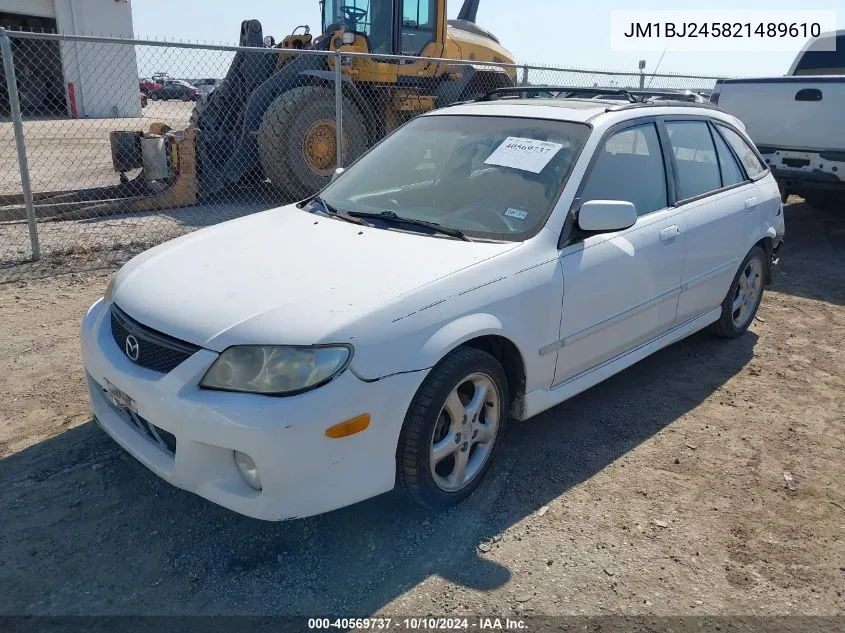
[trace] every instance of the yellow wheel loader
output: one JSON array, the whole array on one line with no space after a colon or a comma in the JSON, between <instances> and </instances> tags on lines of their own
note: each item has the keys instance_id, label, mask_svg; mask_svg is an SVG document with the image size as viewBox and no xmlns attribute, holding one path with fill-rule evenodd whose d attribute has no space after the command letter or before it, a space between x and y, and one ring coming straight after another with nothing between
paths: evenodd
<instances>
[{"instance_id":1,"label":"yellow wheel loader","mask_svg":"<svg viewBox=\"0 0 845 633\"><path fill-rule=\"evenodd\" d=\"M254 50L238 50L223 82L197 103L186 131L174 131L158 122L147 131L115 131L110 135L113 169L120 173L120 185L73 191L40 192L33 195L38 219L63 219L191 206L199 199L213 200L214 195L233 184L258 183L267 179L289 199L303 199L326 184L339 164L347 165L400 124L422 112L484 95L494 89L515 85L514 60L493 35L475 23L480 0L465 0L457 20L446 20L446 0L325 0L321 3L322 33L314 38L307 27L298 27L278 44L271 37L265 38L257 19L241 23L240 46ZM22 195L0 196L0 208L8 218L25 217ZM336 95L336 64L341 61L341 162L337 158ZM134 171L138 174L130 180L125 174Z\"/></svg>"},{"instance_id":2,"label":"yellow wheel loader","mask_svg":"<svg viewBox=\"0 0 845 633\"><path fill-rule=\"evenodd\" d=\"M457 20L446 20L446 0L327 0L321 2L322 34L313 38L307 27L298 27L278 44L271 38L264 38L261 25L256 19L242 23L240 44L247 47L272 46L278 53L238 51L224 82L197 105L191 124L196 128L199 194L212 194L228 184L248 179L267 180L293 199L307 196L326 184L337 166L335 66L340 59L342 79L342 164L349 164L380 138L413 116L437 107L483 95L493 89L514 84L515 72L512 67L492 66L484 62L514 63L512 55L500 45L496 37L475 23L479 0L465 0ZM430 58L418 61L393 57L403 55ZM309 50L333 52L332 56L308 54ZM349 53L368 53L366 57Z\"/></svg>"}]
</instances>

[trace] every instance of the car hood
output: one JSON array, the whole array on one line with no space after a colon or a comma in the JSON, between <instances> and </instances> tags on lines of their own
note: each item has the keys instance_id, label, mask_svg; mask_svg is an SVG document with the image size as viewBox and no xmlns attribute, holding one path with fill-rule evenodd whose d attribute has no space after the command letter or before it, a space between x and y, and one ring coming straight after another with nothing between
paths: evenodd
<instances>
[{"instance_id":1,"label":"car hood","mask_svg":"<svg viewBox=\"0 0 845 633\"><path fill-rule=\"evenodd\" d=\"M325 342L343 326L429 283L513 249L517 244L471 242L361 226L305 212L291 205L203 229L156 247L131 260L121 270L114 284L113 301L127 314L144 325L174 337L217 351L235 344L313 344Z\"/></svg>"}]
</instances>

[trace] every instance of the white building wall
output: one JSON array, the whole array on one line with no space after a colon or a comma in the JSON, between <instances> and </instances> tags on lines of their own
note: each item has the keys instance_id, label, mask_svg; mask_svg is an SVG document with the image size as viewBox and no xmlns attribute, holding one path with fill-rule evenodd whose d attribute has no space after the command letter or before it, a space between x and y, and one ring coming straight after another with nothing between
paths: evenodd
<instances>
[{"instance_id":1,"label":"white building wall","mask_svg":"<svg viewBox=\"0 0 845 633\"><path fill-rule=\"evenodd\" d=\"M136 117L141 116L137 63L134 45L62 41L61 46L63 66L66 84L73 84L77 113L80 118ZM58 32L67 34L133 38L131 5L129 0L54 0Z\"/></svg>"},{"instance_id":2,"label":"white building wall","mask_svg":"<svg viewBox=\"0 0 845 633\"><path fill-rule=\"evenodd\" d=\"M55 17L54 3L53 0L0 0L0 10L7 12L26 15L51 18Z\"/></svg>"}]
</instances>

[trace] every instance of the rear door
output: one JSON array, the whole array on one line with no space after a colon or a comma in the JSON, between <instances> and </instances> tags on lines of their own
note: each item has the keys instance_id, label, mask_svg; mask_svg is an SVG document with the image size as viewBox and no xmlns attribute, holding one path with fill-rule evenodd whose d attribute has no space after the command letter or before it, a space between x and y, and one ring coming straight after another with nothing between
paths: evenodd
<instances>
[{"instance_id":1,"label":"rear door","mask_svg":"<svg viewBox=\"0 0 845 633\"><path fill-rule=\"evenodd\" d=\"M665 125L677 180L677 208L683 212L683 220L686 227L686 252L681 283L682 290L678 307L678 320L682 322L699 316L721 304L742 259L746 255L748 236L753 225L759 202L756 186L744 172L731 149L705 118L689 119L666 119Z\"/></svg>"},{"instance_id":2,"label":"rear door","mask_svg":"<svg viewBox=\"0 0 845 633\"><path fill-rule=\"evenodd\" d=\"M564 297L559 348L554 384L558 385L626 352L670 329L675 323L683 262L685 237L682 212L672 206L673 197L666 171L667 156L655 122L649 120L613 130L598 151L582 185L572 213L588 200L622 200L634 203L639 215L636 225L624 231L596 234L572 234L560 253L564 282Z\"/></svg>"}]
</instances>

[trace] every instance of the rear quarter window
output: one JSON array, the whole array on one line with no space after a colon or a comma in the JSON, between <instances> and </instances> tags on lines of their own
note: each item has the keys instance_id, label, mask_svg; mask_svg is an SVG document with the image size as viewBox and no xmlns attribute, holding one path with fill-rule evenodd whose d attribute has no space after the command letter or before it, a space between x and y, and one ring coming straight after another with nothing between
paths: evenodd
<instances>
[{"instance_id":1,"label":"rear quarter window","mask_svg":"<svg viewBox=\"0 0 845 633\"><path fill-rule=\"evenodd\" d=\"M767 171L765 164L761 161L756 152L737 132L721 124L717 124L718 129L739 158L745 169L749 177L753 179L758 177Z\"/></svg>"}]
</instances>

